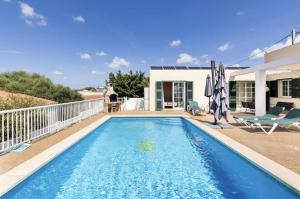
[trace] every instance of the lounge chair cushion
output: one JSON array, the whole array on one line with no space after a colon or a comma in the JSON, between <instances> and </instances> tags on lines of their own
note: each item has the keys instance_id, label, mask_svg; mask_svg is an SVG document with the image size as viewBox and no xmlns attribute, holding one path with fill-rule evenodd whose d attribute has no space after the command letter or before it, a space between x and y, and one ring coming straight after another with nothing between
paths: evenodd
<instances>
[{"instance_id":1,"label":"lounge chair cushion","mask_svg":"<svg viewBox=\"0 0 300 199\"><path fill-rule=\"evenodd\" d=\"M258 124L271 126L276 123L276 124L283 125L291 125L295 123L300 121L300 117L291 119L286 119L270 120L255 120L249 121L253 123L258 123Z\"/></svg>"},{"instance_id":2,"label":"lounge chair cushion","mask_svg":"<svg viewBox=\"0 0 300 199\"><path fill-rule=\"evenodd\" d=\"M234 116L234 118L246 120L259 120L257 119L262 120L271 120L272 118L276 118L276 115L271 114L267 114L263 116L247 115L238 115Z\"/></svg>"},{"instance_id":3,"label":"lounge chair cushion","mask_svg":"<svg viewBox=\"0 0 300 199\"><path fill-rule=\"evenodd\" d=\"M287 119L291 119L300 117L300 109L294 108L295 109L291 109L286 115L285 118Z\"/></svg>"},{"instance_id":4,"label":"lounge chair cushion","mask_svg":"<svg viewBox=\"0 0 300 199\"><path fill-rule=\"evenodd\" d=\"M285 107L281 107L275 106L276 107L272 107L264 116L246 115L245 114L243 115L238 115L234 116L234 118L246 120L269 120L275 118L281 113L283 112L284 108Z\"/></svg>"},{"instance_id":5,"label":"lounge chair cushion","mask_svg":"<svg viewBox=\"0 0 300 199\"><path fill-rule=\"evenodd\" d=\"M188 102L190 106L191 107L198 107L198 103L195 101L190 101Z\"/></svg>"},{"instance_id":6,"label":"lounge chair cushion","mask_svg":"<svg viewBox=\"0 0 300 199\"><path fill-rule=\"evenodd\" d=\"M189 108L190 110L196 112L194 111L199 112L204 112L205 110L204 109L199 107L197 102L195 101L189 101L188 104L189 104Z\"/></svg>"},{"instance_id":7,"label":"lounge chair cushion","mask_svg":"<svg viewBox=\"0 0 300 199\"><path fill-rule=\"evenodd\" d=\"M284 107L275 106L271 108L270 109L267 113L268 114L277 116L278 115L283 112L284 108Z\"/></svg>"},{"instance_id":8,"label":"lounge chair cushion","mask_svg":"<svg viewBox=\"0 0 300 199\"><path fill-rule=\"evenodd\" d=\"M283 107L286 109L284 110L288 110L288 111L292 109L294 107L294 103L292 102L277 102L276 106Z\"/></svg>"}]
</instances>

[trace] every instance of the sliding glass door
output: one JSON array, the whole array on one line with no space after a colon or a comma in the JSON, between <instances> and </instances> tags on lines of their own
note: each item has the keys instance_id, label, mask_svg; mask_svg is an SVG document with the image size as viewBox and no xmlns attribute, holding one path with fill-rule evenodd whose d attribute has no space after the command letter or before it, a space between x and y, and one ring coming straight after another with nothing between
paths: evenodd
<instances>
[{"instance_id":1,"label":"sliding glass door","mask_svg":"<svg viewBox=\"0 0 300 199\"><path fill-rule=\"evenodd\" d=\"M185 107L185 82L173 82L173 109L184 109Z\"/></svg>"}]
</instances>

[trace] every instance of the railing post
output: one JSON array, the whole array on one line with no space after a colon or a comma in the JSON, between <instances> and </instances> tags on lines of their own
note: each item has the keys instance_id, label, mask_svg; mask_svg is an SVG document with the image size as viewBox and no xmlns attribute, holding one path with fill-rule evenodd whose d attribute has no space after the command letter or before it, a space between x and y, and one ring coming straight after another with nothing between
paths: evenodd
<instances>
[{"instance_id":1,"label":"railing post","mask_svg":"<svg viewBox=\"0 0 300 199\"><path fill-rule=\"evenodd\" d=\"M4 116L5 114L4 113L0 115L3 117L1 117L2 121L2 138L1 136L2 144L2 149L0 150L4 150L4 139L5 141L4 136Z\"/></svg>"},{"instance_id":2,"label":"railing post","mask_svg":"<svg viewBox=\"0 0 300 199\"><path fill-rule=\"evenodd\" d=\"M9 114L8 112L6 119L7 119L6 123L7 121L7 145L10 146L10 143L9 136L10 138L9 131L10 133L9 128Z\"/></svg>"},{"instance_id":3,"label":"railing post","mask_svg":"<svg viewBox=\"0 0 300 199\"><path fill-rule=\"evenodd\" d=\"M29 110L27 110L27 141L30 141L30 134L29 121Z\"/></svg>"}]
</instances>

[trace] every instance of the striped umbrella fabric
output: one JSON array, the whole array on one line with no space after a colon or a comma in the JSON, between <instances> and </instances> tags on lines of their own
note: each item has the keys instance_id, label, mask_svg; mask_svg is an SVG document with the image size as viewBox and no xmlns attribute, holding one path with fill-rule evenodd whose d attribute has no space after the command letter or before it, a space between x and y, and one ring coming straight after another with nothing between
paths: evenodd
<instances>
[{"instance_id":1,"label":"striped umbrella fabric","mask_svg":"<svg viewBox=\"0 0 300 199\"><path fill-rule=\"evenodd\" d=\"M228 98L226 86L225 71L223 64L220 64L217 70L216 71L216 75L215 79L216 83L214 88L213 97L213 103L214 115L215 121L220 120L223 116L225 120L228 121L228 102L227 98Z\"/></svg>"}]
</instances>

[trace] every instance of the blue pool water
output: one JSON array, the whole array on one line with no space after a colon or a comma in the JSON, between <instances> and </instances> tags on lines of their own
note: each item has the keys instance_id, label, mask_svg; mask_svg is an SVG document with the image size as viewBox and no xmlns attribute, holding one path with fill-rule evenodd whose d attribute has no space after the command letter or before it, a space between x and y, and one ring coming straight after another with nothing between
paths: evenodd
<instances>
[{"instance_id":1,"label":"blue pool water","mask_svg":"<svg viewBox=\"0 0 300 199\"><path fill-rule=\"evenodd\" d=\"M37 199L56 198L60 199L79 198L183 198L269 198L298 198L298 195L224 146L190 123L182 118L112 118L62 154L6 194L2 198L20 198Z\"/></svg>"}]
</instances>

